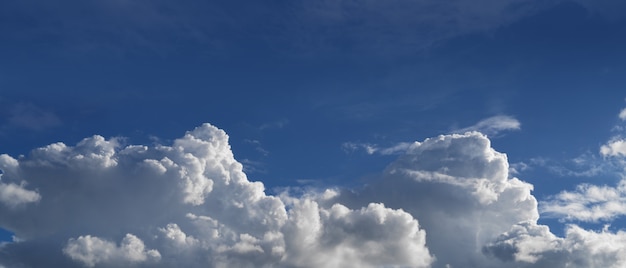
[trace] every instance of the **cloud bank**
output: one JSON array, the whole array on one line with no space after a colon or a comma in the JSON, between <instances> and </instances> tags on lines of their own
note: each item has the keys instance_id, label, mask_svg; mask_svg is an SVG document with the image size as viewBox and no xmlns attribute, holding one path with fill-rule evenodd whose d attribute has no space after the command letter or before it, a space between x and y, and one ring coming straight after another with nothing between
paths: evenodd
<instances>
[{"instance_id":1,"label":"cloud bank","mask_svg":"<svg viewBox=\"0 0 626 268\"><path fill-rule=\"evenodd\" d=\"M27 156L16 158L6 155L0 156L0 168L3 172L0 188L0 226L15 233L16 240L0 247L0 264L10 267L39 267L53 265L57 267L208 267L343 267L355 265L361 267L397 266L428 267L434 260L425 244L425 233L413 216L401 210L390 209L379 203L370 203L354 210L340 204L321 205L322 197L280 197L266 195L262 183L249 181L231 152L227 134L206 123L168 145L148 146L136 145L122 146L117 139L106 139L100 136L89 137L72 146L58 143L35 149Z\"/></svg>"},{"instance_id":2,"label":"cloud bank","mask_svg":"<svg viewBox=\"0 0 626 268\"><path fill-rule=\"evenodd\" d=\"M493 149L487 136L478 132L444 135L405 145L402 154L381 173L378 179L358 189L327 189L307 190L297 195L287 192L274 196L266 194L262 183L250 181L232 154L225 131L205 123L168 145L123 145L120 139L106 139L100 136L89 137L72 146L60 142L35 149L25 156L0 155L0 168L3 172L0 184L0 227L15 233L15 240L0 245L0 265L11 267L171 267L459 267L620 267L626 266L625 232L590 231L573 224L568 226L565 237L557 237L545 226L538 224L539 215L538 202L532 194L533 186L511 175L507 156ZM580 195L560 194L542 208L560 218L571 207L585 202L596 189L588 186ZM610 219L620 214L567 214L578 219ZM601 201L608 203L621 198L621 193L616 191L616 196ZM588 210L584 204L579 210Z\"/></svg>"}]
</instances>

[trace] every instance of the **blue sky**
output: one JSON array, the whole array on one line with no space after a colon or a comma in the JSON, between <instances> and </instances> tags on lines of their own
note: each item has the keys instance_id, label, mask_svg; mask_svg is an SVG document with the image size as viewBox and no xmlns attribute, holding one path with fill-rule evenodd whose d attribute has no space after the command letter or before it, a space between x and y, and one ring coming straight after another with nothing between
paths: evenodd
<instances>
[{"instance_id":1,"label":"blue sky","mask_svg":"<svg viewBox=\"0 0 626 268\"><path fill-rule=\"evenodd\" d=\"M455 1L340 1L278 1L256 2L188 1L180 4L163 1L64 1L58 4L39 1L4 1L0 6L0 153L17 159L33 150L59 141L71 146L95 134L107 139L117 137L122 147L131 144L166 145L203 123L209 123L227 132L235 159L243 164L248 180L264 182L267 194L278 195L287 188L300 190L333 188L357 190L372 184L407 150L406 146L388 152L383 149L465 130L486 130L476 124L493 117L519 122L519 127L505 127L487 134L493 148L507 155L509 164L519 172L510 175L535 186L532 194L539 202L540 224L547 224L552 232L562 238L569 223L596 231L610 223L609 232L617 232L626 227L621 211L611 218L592 221L569 219L561 212L544 216L541 202L558 199L560 191L573 191L581 184L617 186L624 174L623 154L600 154L600 147L622 138L624 124L618 115L626 105L623 87L626 83L626 14L620 1ZM20 254L6 249L0 264L10 265ZM112 235L106 238L118 242L124 234ZM449 260L437 254L436 246L430 252L440 260ZM434 261L433 268L445 263ZM12 230L7 222L1 228Z\"/></svg>"}]
</instances>

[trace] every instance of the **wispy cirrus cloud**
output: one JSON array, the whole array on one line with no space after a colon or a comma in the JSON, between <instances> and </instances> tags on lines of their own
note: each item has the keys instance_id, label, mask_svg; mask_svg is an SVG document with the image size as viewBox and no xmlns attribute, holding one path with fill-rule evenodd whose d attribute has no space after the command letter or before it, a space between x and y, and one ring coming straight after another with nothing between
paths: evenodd
<instances>
[{"instance_id":1,"label":"wispy cirrus cloud","mask_svg":"<svg viewBox=\"0 0 626 268\"><path fill-rule=\"evenodd\" d=\"M69 47L84 51L103 49L116 51L120 54L143 48L157 53L166 54L175 50L176 43L203 44L210 50L225 50L242 36L278 50L301 54L323 51L344 51L346 45L357 51L388 55L414 53L444 40L468 34L489 32L550 7L559 1L514 0L498 1L491 0L442 2L429 0L405 1L394 0L386 1L351 0L325 1L292 1L263 5L256 3L249 3L243 6L230 3L194 1L174 4L167 1L138 1L134 2L114 1L84 1L72 2L65 5L51 5L41 1L32 5L21 3L3 3L0 10L6 10L2 15L7 18L21 17L42 22L37 24L18 25L6 32L10 38L20 40L42 36L54 36L60 46Z\"/></svg>"},{"instance_id":2,"label":"wispy cirrus cloud","mask_svg":"<svg viewBox=\"0 0 626 268\"><path fill-rule=\"evenodd\" d=\"M5 127L15 127L19 128L39 131L45 129L60 126L62 123L61 119L52 111L40 107L32 103L26 102L21 102L16 104L6 106L4 111L6 118L6 123Z\"/></svg>"},{"instance_id":3,"label":"wispy cirrus cloud","mask_svg":"<svg viewBox=\"0 0 626 268\"><path fill-rule=\"evenodd\" d=\"M495 136L499 134L504 131L519 130L521 127L521 123L515 118L511 116L503 115L498 115L491 117L487 118L480 121L474 125L453 131L455 133L462 133L472 131L477 131L489 136Z\"/></svg>"},{"instance_id":4,"label":"wispy cirrus cloud","mask_svg":"<svg viewBox=\"0 0 626 268\"><path fill-rule=\"evenodd\" d=\"M285 119L280 119L282 120L279 120L271 122L261 124L258 128L260 130L278 129L282 129L284 127L289 124L289 120Z\"/></svg>"},{"instance_id":5,"label":"wispy cirrus cloud","mask_svg":"<svg viewBox=\"0 0 626 268\"><path fill-rule=\"evenodd\" d=\"M371 155L374 154L387 155L400 154L406 151L413 144L408 142L400 142L390 146L384 147L374 144L364 143L346 142L341 145L341 148L346 152L352 152L362 150Z\"/></svg>"}]
</instances>

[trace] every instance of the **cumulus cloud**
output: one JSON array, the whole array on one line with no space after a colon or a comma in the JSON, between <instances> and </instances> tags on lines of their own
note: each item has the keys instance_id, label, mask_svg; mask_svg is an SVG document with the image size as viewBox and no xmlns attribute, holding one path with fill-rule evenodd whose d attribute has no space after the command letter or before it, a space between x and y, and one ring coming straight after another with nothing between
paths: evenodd
<instances>
[{"instance_id":1,"label":"cumulus cloud","mask_svg":"<svg viewBox=\"0 0 626 268\"><path fill-rule=\"evenodd\" d=\"M462 133L472 131L477 131L489 136L494 136L498 134L503 131L512 130L519 130L521 125L521 124L518 120L511 116L502 115L498 115L484 119L472 126L460 129L455 131L455 133Z\"/></svg>"},{"instance_id":2,"label":"cumulus cloud","mask_svg":"<svg viewBox=\"0 0 626 268\"><path fill-rule=\"evenodd\" d=\"M626 156L626 141L620 138L615 138L607 143L607 144L601 146L600 150L600 154L604 156Z\"/></svg>"},{"instance_id":3,"label":"cumulus cloud","mask_svg":"<svg viewBox=\"0 0 626 268\"><path fill-rule=\"evenodd\" d=\"M622 157L626 156L626 141L621 133L619 133L610 138L608 142L600 147L600 154L605 157ZM626 107L619 112L618 116L622 121L626 120ZM614 127L614 131L620 131L620 132L624 130L624 126L619 124Z\"/></svg>"},{"instance_id":4,"label":"cumulus cloud","mask_svg":"<svg viewBox=\"0 0 626 268\"><path fill-rule=\"evenodd\" d=\"M599 232L587 230L575 225L571 225L567 227L564 238L557 237L550 232L547 226L539 225L533 222L525 222L517 225L484 248L485 253L509 262L519 262L518 267L617 267L626 267L626 233L622 231L612 233L605 230Z\"/></svg>"},{"instance_id":5,"label":"cumulus cloud","mask_svg":"<svg viewBox=\"0 0 626 268\"><path fill-rule=\"evenodd\" d=\"M541 210L544 215L566 220L573 220L589 222L607 221L626 214L626 181L622 180L616 187L606 186L600 186L588 184L582 184L577 186L576 191L564 191L554 196L549 200L542 202Z\"/></svg>"},{"instance_id":6,"label":"cumulus cloud","mask_svg":"<svg viewBox=\"0 0 626 268\"><path fill-rule=\"evenodd\" d=\"M25 204L39 201L41 197L36 191L26 189L26 181L20 181L18 185L14 182L5 183L1 181L4 175L5 181L13 176L17 170L18 166L18 161L5 154L0 154L0 203L5 206L13 209Z\"/></svg>"},{"instance_id":7,"label":"cumulus cloud","mask_svg":"<svg viewBox=\"0 0 626 268\"><path fill-rule=\"evenodd\" d=\"M19 206L10 205L0 206L0 226L14 233L18 239L0 247L0 264L12 267L16 266L37 267L53 265L59 267L103 266L146 267L339 267L350 265L365 267L394 266L428 267L434 259L426 245L426 234L412 215L401 210L387 208L382 204L374 203L353 209L340 204L326 202L328 195L295 197L266 195L262 183L249 181L240 164L234 158L225 132L205 123L169 145L144 146L140 145L122 146L117 139L106 139L98 135L87 138L72 146L60 142L32 150L28 155L16 158L6 155L0 155L0 168L3 172L0 200L21 199Z\"/></svg>"},{"instance_id":8,"label":"cumulus cloud","mask_svg":"<svg viewBox=\"0 0 626 268\"><path fill-rule=\"evenodd\" d=\"M15 208L23 204L25 204L39 201L40 195L35 191L28 190L24 188L24 183L19 185L12 183L6 184L0 182L0 203L1 203L11 208Z\"/></svg>"},{"instance_id":9,"label":"cumulus cloud","mask_svg":"<svg viewBox=\"0 0 626 268\"><path fill-rule=\"evenodd\" d=\"M520 267L626 267L626 233L621 230L614 232L608 232L608 223L602 231L586 230L575 224L569 224L566 229L564 237L558 237L551 233L547 226L540 225L535 221L529 220L515 225L509 230L484 247L483 252L507 262L518 262ZM585 184L578 185L574 191L563 191L540 203L541 215L566 221L590 222L595 223L602 222L606 223L626 214L626 180L622 179L616 186ZM615 136L606 144L601 146L600 153L604 156L624 156L623 140L619 136ZM606 159L608 164L597 164L596 167L606 167L616 163L623 166L623 162L612 159ZM583 164L589 161L588 157L580 157L574 162ZM624 109L619 116L623 120Z\"/></svg>"},{"instance_id":10,"label":"cumulus cloud","mask_svg":"<svg viewBox=\"0 0 626 268\"><path fill-rule=\"evenodd\" d=\"M360 190L346 190L334 198L341 203L356 207L372 201L381 202L392 208L401 208L415 217L427 233L426 242L430 251L436 258L433 267L517 267L623 267L624 233L599 232L589 231L575 225L568 225L565 238L555 236L547 226L538 224L538 203L531 193L533 186L514 177L505 154L494 151L486 135L476 132L469 133L444 135L411 144L406 153L390 164L379 180ZM565 220L608 220L623 215L623 186L616 187L581 185L576 193L564 192L541 204L543 215Z\"/></svg>"},{"instance_id":11,"label":"cumulus cloud","mask_svg":"<svg viewBox=\"0 0 626 268\"><path fill-rule=\"evenodd\" d=\"M158 251L154 250L146 250L143 241L131 234L126 234L119 247L112 242L88 235L86 236L81 236L76 239L70 239L63 251L67 255L74 260L80 262L89 267L93 267L97 264L104 263L108 265L127 265L139 262L143 262L149 259L158 261L161 257Z\"/></svg>"},{"instance_id":12,"label":"cumulus cloud","mask_svg":"<svg viewBox=\"0 0 626 268\"><path fill-rule=\"evenodd\" d=\"M495 151L487 137L477 131L464 134L444 135L411 144L406 153L390 164L379 180L360 190L344 191L334 199L338 202L356 208L373 201L383 203L392 208L401 208L415 217L427 233L426 244L436 258L435 267L444 267L448 265L455 267L506 267L503 262L480 253L482 246L509 229L512 225L524 220L534 220L538 219L537 202L531 194L532 185L510 176L507 155Z\"/></svg>"},{"instance_id":13,"label":"cumulus cloud","mask_svg":"<svg viewBox=\"0 0 626 268\"><path fill-rule=\"evenodd\" d=\"M0 265L11 267L120 267L348 267L621 267L625 265L626 236L623 232L591 231L572 224L567 227L565 237L557 237L546 226L538 224L539 214L537 199L531 194L533 186L513 176L506 155L493 149L487 136L478 132L443 135L406 145L403 153L369 184L357 189L305 189L297 193L285 191L275 196L266 194L262 183L250 181L232 154L225 131L205 123L168 145L123 145L117 140L93 135L74 145L56 143L32 150L28 155L17 158L0 154L3 187L20 187L22 197L34 194L15 206L5 202L11 198L20 200L1 190L0 227L15 233L16 240L0 246ZM622 214L620 209L613 209L623 198L623 187L582 186L574 193L564 192L542 205L542 210L563 219L611 219ZM580 210L569 215L572 205ZM594 213L595 206L604 212Z\"/></svg>"}]
</instances>

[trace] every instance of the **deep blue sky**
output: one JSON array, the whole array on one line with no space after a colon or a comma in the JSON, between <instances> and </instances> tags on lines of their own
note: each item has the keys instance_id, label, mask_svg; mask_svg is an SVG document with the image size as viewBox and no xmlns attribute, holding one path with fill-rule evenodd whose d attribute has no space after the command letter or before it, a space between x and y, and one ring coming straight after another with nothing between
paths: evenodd
<instances>
[{"instance_id":1,"label":"deep blue sky","mask_svg":"<svg viewBox=\"0 0 626 268\"><path fill-rule=\"evenodd\" d=\"M349 142L389 146L449 133L495 115L510 115L521 122L521 130L503 133L491 139L495 149L508 154L510 163L525 162L532 167L517 176L535 185L535 195L539 199L584 182L613 184L620 178L611 170L590 176L575 176L553 171L532 161L540 158L559 168L573 168L570 160L585 154L599 158L598 148L614 134L610 131L619 121L617 115L624 106L626 78L626 14L617 1L593 3L570 1L522 1L502 9L497 4L474 7L412 6L401 1L361 6L346 0L340 8L328 1L314 4L297 1L190 1L173 4L162 1L65 1L58 3L35 1L5 1L0 4L0 152L16 156L39 146L61 141L71 144L93 134L128 137L128 143L166 142L207 121L227 131L236 158L245 164L250 179L263 181L268 188L300 185L298 180L312 180L315 185L354 185L381 171L394 157L342 151L342 144Z\"/></svg>"}]
</instances>

